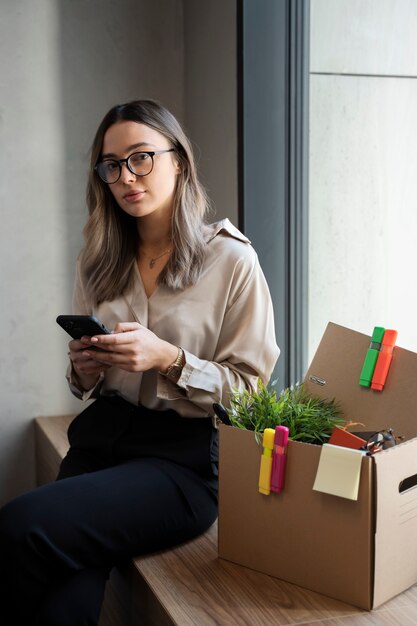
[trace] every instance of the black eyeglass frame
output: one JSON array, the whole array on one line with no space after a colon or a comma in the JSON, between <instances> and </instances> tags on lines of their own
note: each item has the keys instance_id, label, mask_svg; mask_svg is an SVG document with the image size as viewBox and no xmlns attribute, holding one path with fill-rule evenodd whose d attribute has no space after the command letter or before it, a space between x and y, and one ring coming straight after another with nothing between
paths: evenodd
<instances>
[{"instance_id":1,"label":"black eyeglass frame","mask_svg":"<svg viewBox=\"0 0 417 626\"><path fill-rule=\"evenodd\" d=\"M105 159L101 161L95 165L94 169L101 180L106 184L114 184L119 181L122 173L122 164L125 163L128 169L132 174L136 176L143 177L148 175L152 172L154 165L154 156L157 155L170 152L174 152L177 150L175 148L166 149L155 151L136 151L132 153L127 157L123 159ZM134 171L131 166L129 162L131 157L137 154L146 154L150 156L152 162L150 170L145 174L139 174ZM101 165L108 162L117 163L119 170L119 174L115 181L110 182L106 181L102 176L99 171Z\"/></svg>"},{"instance_id":2,"label":"black eyeglass frame","mask_svg":"<svg viewBox=\"0 0 417 626\"><path fill-rule=\"evenodd\" d=\"M394 446L397 444L397 440L401 440L404 438L402 436L396 437L392 428L390 428L380 431L376 431L369 436L366 442L361 449L366 451L370 454L373 454L382 450L385 450Z\"/></svg>"}]
</instances>

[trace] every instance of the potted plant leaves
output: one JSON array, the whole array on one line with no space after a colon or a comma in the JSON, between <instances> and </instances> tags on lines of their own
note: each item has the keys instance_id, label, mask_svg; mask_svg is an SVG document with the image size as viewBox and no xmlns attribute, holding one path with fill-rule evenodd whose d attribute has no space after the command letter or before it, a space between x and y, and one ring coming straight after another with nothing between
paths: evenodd
<instances>
[{"instance_id":1,"label":"potted plant leaves","mask_svg":"<svg viewBox=\"0 0 417 626\"><path fill-rule=\"evenodd\" d=\"M290 439L320 445L327 442L335 426L343 426L345 421L341 416L341 409L334 400L325 400L309 395L301 382L288 388L285 388L278 396L274 388L274 382L267 386L259 380L257 390L253 392L234 390L231 399L231 404L228 413L232 425L239 428L255 431L256 434L260 434L267 428L274 428L278 425L288 426Z\"/></svg>"}]
</instances>

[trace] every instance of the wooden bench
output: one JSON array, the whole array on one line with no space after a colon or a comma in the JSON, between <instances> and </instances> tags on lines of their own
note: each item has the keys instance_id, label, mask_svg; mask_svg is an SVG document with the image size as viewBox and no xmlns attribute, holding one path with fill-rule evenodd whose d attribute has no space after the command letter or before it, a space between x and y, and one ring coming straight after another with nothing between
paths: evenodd
<instances>
[{"instance_id":1,"label":"wooden bench","mask_svg":"<svg viewBox=\"0 0 417 626\"><path fill-rule=\"evenodd\" d=\"M115 569L107 586L100 626L224 626L254 626L294 624L367 624L372 614L372 623L412 623L417 623L417 592L415 587L370 614L356 608L218 558L217 553L217 524L214 524L203 536L175 548L135 559L123 569ZM35 418L35 434L38 484L43 484L54 480L60 463L68 447L66 432L72 416L55 416Z\"/></svg>"}]
</instances>

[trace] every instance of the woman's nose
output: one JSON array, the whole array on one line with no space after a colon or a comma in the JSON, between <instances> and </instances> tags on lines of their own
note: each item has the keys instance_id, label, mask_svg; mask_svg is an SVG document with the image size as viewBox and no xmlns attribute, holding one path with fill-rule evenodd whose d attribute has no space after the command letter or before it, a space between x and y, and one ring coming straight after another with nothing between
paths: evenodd
<instances>
[{"instance_id":1,"label":"woman's nose","mask_svg":"<svg viewBox=\"0 0 417 626\"><path fill-rule=\"evenodd\" d=\"M131 172L128 167L126 162L122 163L121 164L121 173L120 180L125 183L132 182L136 179L136 175Z\"/></svg>"}]
</instances>

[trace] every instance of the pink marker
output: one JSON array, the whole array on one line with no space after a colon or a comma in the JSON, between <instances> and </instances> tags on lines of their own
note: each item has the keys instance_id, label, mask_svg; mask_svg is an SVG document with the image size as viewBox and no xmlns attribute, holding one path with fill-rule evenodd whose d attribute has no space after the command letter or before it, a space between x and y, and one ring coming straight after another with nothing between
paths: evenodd
<instances>
[{"instance_id":1,"label":"pink marker","mask_svg":"<svg viewBox=\"0 0 417 626\"><path fill-rule=\"evenodd\" d=\"M284 486L286 455L286 451L289 435L289 429L284 426L280 425L275 427L274 447L272 463L271 478L271 486L270 488L272 492L279 493L283 490Z\"/></svg>"}]
</instances>

